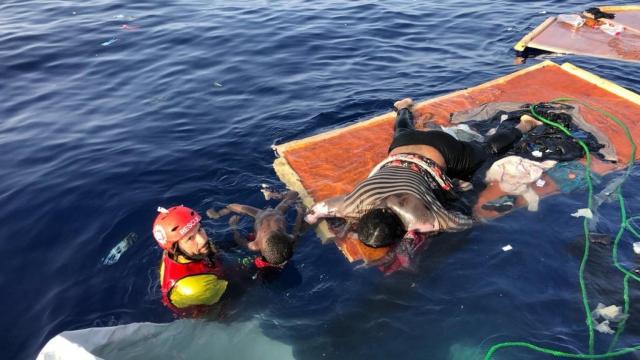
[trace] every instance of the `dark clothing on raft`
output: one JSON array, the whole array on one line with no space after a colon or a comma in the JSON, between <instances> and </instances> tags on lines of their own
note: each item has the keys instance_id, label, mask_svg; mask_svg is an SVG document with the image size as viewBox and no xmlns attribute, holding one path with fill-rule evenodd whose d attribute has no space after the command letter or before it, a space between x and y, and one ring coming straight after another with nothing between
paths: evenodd
<instances>
[{"instance_id":1,"label":"dark clothing on raft","mask_svg":"<svg viewBox=\"0 0 640 360\"><path fill-rule=\"evenodd\" d=\"M396 119L394 137L388 151L390 152L397 147L413 145L426 145L435 148L444 158L446 165L445 171L448 176L464 180L469 180L475 171L489 158L505 153L509 147L522 137L522 133L517 128L499 129L484 142L467 142L458 140L449 134L438 130L421 131L415 129L412 112L405 108L398 111Z\"/></svg>"}]
</instances>

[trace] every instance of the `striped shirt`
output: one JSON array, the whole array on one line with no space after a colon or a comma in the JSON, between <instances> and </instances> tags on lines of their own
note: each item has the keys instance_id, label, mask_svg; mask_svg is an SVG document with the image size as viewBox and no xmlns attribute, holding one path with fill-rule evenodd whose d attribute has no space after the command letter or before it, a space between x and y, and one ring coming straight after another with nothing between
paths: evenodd
<instances>
[{"instance_id":1,"label":"striped shirt","mask_svg":"<svg viewBox=\"0 0 640 360\"><path fill-rule=\"evenodd\" d=\"M458 212L445 209L435 196L434 191L442 191L429 185L435 181L428 181L424 175L403 166L385 166L357 185L355 189L345 197L343 205L343 213L348 216L360 217L369 210L375 207L384 199L392 195L399 195L410 194L422 200L427 208L432 212L439 222L440 231L459 231L469 228L472 224L472 219Z\"/></svg>"}]
</instances>

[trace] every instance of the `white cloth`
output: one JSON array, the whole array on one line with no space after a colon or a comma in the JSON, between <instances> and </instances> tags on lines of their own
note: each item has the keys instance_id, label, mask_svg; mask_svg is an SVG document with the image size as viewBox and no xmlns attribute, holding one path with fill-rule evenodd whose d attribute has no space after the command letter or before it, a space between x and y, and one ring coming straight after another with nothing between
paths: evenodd
<instances>
[{"instance_id":1,"label":"white cloth","mask_svg":"<svg viewBox=\"0 0 640 360\"><path fill-rule=\"evenodd\" d=\"M485 179L485 183L497 182L501 190L510 195L521 195L528 202L528 211L537 211L538 207L539 197L531 187L530 184L536 182L542 175L544 171L553 167L558 162L551 160L540 162L530 160L517 156L509 156L495 162L487 172Z\"/></svg>"}]
</instances>

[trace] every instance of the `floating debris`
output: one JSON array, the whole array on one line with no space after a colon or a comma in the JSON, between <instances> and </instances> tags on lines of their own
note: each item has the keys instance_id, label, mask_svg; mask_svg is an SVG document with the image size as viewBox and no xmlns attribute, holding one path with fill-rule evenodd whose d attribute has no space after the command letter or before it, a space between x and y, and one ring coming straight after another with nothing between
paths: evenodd
<instances>
[{"instance_id":1,"label":"floating debris","mask_svg":"<svg viewBox=\"0 0 640 360\"><path fill-rule=\"evenodd\" d=\"M640 242L634 242L633 245L633 249L634 253L635 253L639 255L640 255Z\"/></svg>"},{"instance_id":2,"label":"floating debris","mask_svg":"<svg viewBox=\"0 0 640 360\"><path fill-rule=\"evenodd\" d=\"M536 184L537 187L544 187L544 186L546 183L546 181L542 179L538 179L535 184Z\"/></svg>"},{"instance_id":3,"label":"floating debris","mask_svg":"<svg viewBox=\"0 0 640 360\"><path fill-rule=\"evenodd\" d=\"M117 38L113 38L109 40L102 43L100 44L103 46L107 46L111 45L119 40Z\"/></svg>"},{"instance_id":4,"label":"floating debris","mask_svg":"<svg viewBox=\"0 0 640 360\"><path fill-rule=\"evenodd\" d=\"M223 87L223 86L222 84L218 82L214 82L214 86L217 87Z\"/></svg>"},{"instance_id":5,"label":"floating debris","mask_svg":"<svg viewBox=\"0 0 640 360\"><path fill-rule=\"evenodd\" d=\"M509 244L507 245L502 247L502 250L505 252L510 251L514 248Z\"/></svg>"},{"instance_id":6,"label":"floating debris","mask_svg":"<svg viewBox=\"0 0 640 360\"><path fill-rule=\"evenodd\" d=\"M140 26L131 25L125 24L124 24L119 27L123 30L130 31L136 31L140 29Z\"/></svg>"},{"instance_id":7,"label":"floating debris","mask_svg":"<svg viewBox=\"0 0 640 360\"><path fill-rule=\"evenodd\" d=\"M596 308L592 313L592 317L595 319L599 319L601 317L606 320L609 321L619 322L626 319L628 315L622 313L622 307L614 305L606 306L599 302Z\"/></svg>"},{"instance_id":8,"label":"floating debris","mask_svg":"<svg viewBox=\"0 0 640 360\"><path fill-rule=\"evenodd\" d=\"M610 326L610 322L619 322L627 319L628 314L622 314L622 307L614 305L606 306L599 302L596 308L592 313L592 316L595 327L596 330L602 333L609 334L613 334L614 332ZM601 323L598 323L597 321L601 317L605 320Z\"/></svg>"},{"instance_id":9,"label":"floating debris","mask_svg":"<svg viewBox=\"0 0 640 360\"><path fill-rule=\"evenodd\" d=\"M137 241L138 237L135 232L130 233L115 246L104 259L103 262L104 265L112 265L116 263L124 252L134 243Z\"/></svg>"},{"instance_id":10,"label":"floating debris","mask_svg":"<svg viewBox=\"0 0 640 360\"><path fill-rule=\"evenodd\" d=\"M571 214L571 216L576 217L584 217L590 219L594 218L593 217L593 215L590 209L588 208L583 208L576 211L576 212Z\"/></svg>"},{"instance_id":11,"label":"floating debris","mask_svg":"<svg viewBox=\"0 0 640 360\"><path fill-rule=\"evenodd\" d=\"M596 324L595 329L596 330L602 333L609 334L614 334L614 331L610 328L608 319L605 321L601 323L593 322Z\"/></svg>"}]
</instances>

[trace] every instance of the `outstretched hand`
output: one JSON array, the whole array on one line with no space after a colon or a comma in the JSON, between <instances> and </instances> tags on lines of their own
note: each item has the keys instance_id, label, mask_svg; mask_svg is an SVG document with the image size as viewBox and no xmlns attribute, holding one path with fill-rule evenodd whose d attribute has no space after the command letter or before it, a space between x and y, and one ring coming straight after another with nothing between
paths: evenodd
<instances>
[{"instance_id":1,"label":"outstretched hand","mask_svg":"<svg viewBox=\"0 0 640 360\"><path fill-rule=\"evenodd\" d=\"M212 219L216 219L220 218L220 214L212 208L211 208L206 211L207 216Z\"/></svg>"},{"instance_id":2,"label":"outstretched hand","mask_svg":"<svg viewBox=\"0 0 640 360\"><path fill-rule=\"evenodd\" d=\"M240 219L240 216L236 215L232 215L234 216L231 216L228 222L229 225L231 229L235 230Z\"/></svg>"},{"instance_id":3,"label":"outstretched hand","mask_svg":"<svg viewBox=\"0 0 640 360\"><path fill-rule=\"evenodd\" d=\"M304 220L309 224L314 224L318 221L318 217L312 209L305 215Z\"/></svg>"},{"instance_id":4,"label":"outstretched hand","mask_svg":"<svg viewBox=\"0 0 640 360\"><path fill-rule=\"evenodd\" d=\"M329 211L328 207L325 202L320 202L313 205L309 210L305 216L304 220L310 224L314 224L321 218L325 217Z\"/></svg>"}]
</instances>

